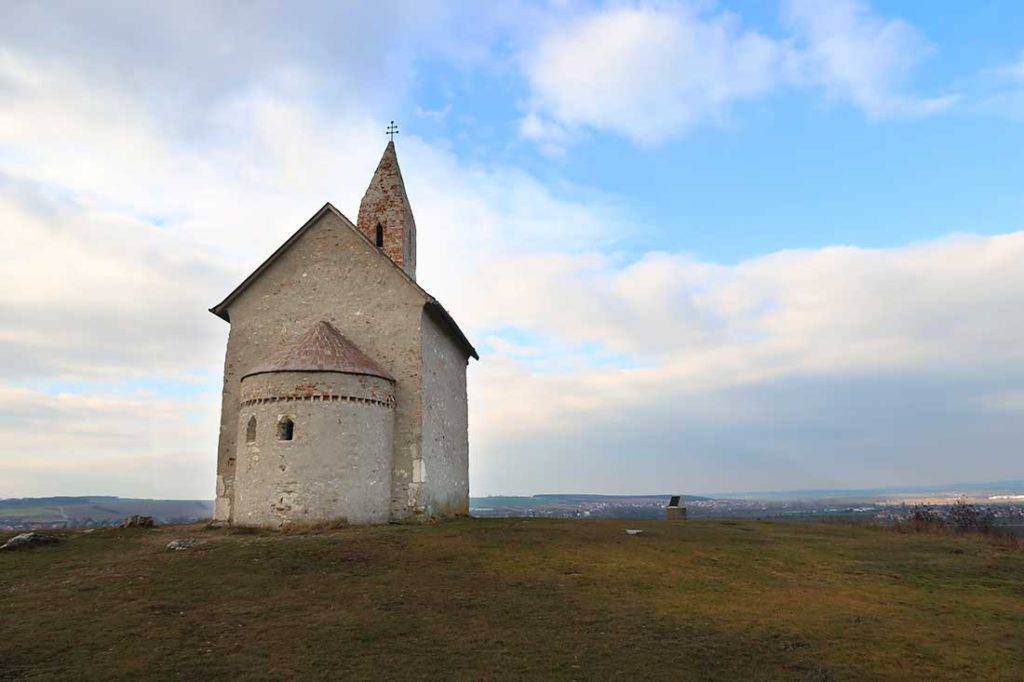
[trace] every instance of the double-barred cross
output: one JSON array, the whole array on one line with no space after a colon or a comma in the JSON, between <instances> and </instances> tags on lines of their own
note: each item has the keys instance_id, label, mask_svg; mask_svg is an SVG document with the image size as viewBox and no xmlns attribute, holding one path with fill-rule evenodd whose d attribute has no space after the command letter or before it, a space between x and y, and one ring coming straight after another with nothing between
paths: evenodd
<instances>
[{"instance_id":1,"label":"double-barred cross","mask_svg":"<svg viewBox=\"0 0 1024 682\"><path fill-rule=\"evenodd\" d=\"M394 135L399 133L398 127L396 123L392 120L386 130L386 135L387 133L393 142Z\"/></svg>"}]
</instances>

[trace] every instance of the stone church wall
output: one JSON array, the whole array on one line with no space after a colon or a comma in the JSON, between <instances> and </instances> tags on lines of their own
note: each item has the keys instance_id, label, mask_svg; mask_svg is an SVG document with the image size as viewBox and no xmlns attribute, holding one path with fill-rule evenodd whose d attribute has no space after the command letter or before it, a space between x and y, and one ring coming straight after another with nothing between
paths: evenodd
<instances>
[{"instance_id":1,"label":"stone church wall","mask_svg":"<svg viewBox=\"0 0 1024 682\"><path fill-rule=\"evenodd\" d=\"M262 362L285 343L292 343L316 322L326 319L397 380L392 479L392 513L396 519L410 516L409 501L418 504L413 478L413 463L420 460L420 317L425 298L383 255L365 243L360 235L333 212L328 212L229 305L230 327L226 360L219 449L216 518L227 519L234 490L241 375Z\"/></svg>"},{"instance_id":2,"label":"stone church wall","mask_svg":"<svg viewBox=\"0 0 1024 682\"><path fill-rule=\"evenodd\" d=\"M463 352L425 311L421 322L423 370L423 397L422 468L419 472L422 501L430 516L468 514L469 493L468 470L468 413L466 375L467 359Z\"/></svg>"}]
</instances>

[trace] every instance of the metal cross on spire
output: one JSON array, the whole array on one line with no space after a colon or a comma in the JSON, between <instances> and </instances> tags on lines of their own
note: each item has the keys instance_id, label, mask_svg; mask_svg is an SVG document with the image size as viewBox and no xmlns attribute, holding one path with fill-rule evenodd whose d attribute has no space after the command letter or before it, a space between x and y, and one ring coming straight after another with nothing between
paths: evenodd
<instances>
[{"instance_id":1,"label":"metal cross on spire","mask_svg":"<svg viewBox=\"0 0 1024 682\"><path fill-rule=\"evenodd\" d=\"M386 130L386 134L388 134L392 142L395 136L394 135L399 133L398 127L394 120L392 120Z\"/></svg>"}]
</instances>

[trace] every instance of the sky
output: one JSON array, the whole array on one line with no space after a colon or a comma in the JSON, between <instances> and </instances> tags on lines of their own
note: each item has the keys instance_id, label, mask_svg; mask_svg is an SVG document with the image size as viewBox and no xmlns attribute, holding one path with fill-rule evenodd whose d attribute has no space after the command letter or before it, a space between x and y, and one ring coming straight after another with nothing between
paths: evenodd
<instances>
[{"instance_id":1,"label":"sky","mask_svg":"<svg viewBox=\"0 0 1024 682\"><path fill-rule=\"evenodd\" d=\"M226 323L206 312L328 200L352 218L386 141L386 123L399 122L398 153L418 225L418 281L450 310L481 353L469 368L471 494L685 493L920 485L1024 478L1024 6L1017 2L819 0L638 2L183 2L168 3L2 3L0 11L0 497L82 494L212 499Z\"/></svg>"}]
</instances>

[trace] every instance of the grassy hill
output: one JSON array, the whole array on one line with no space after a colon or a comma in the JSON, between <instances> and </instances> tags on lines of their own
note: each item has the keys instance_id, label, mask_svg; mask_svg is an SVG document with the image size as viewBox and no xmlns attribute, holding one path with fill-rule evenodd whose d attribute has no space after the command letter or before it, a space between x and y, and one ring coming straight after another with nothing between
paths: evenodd
<instances>
[{"instance_id":1,"label":"grassy hill","mask_svg":"<svg viewBox=\"0 0 1024 682\"><path fill-rule=\"evenodd\" d=\"M466 520L426 526L353 527L307 534L237 534L194 526L64 533L67 543L0 555L0 678L339 678L564 678L875 679L1021 679L1024 675L1024 553L975 537L907 535L863 527L724 521L630 522L645 534L627 537L623 522L519 519ZM189 535L207 542L188 551L168 552L166 542Z\"/></svg>"}]
</instances>

